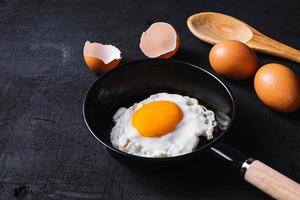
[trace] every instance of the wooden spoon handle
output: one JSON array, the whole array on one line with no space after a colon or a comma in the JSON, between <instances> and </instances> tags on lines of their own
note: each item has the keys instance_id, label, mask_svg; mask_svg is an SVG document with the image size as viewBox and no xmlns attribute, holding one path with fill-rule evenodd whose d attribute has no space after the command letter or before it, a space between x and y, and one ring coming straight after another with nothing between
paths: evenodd
<instances>
[{"instance_id":1,"label":"wooden spoon handle","mask_svg":"<svg viewBox=\"0 0 300 200\"><path fill-rule=\"evenodd\" d=\"M270 38L262 34L255 34L254 32L253 38L246 44L257 51L276 56L284 58L300 63L300 51Z\"/></svg>"},{"instance_id":2,"label":"wooden spoon handle","mask_svg":"<svg viewBox=\"0 0 300 200\"><path fill-rule=\"evenodd\" d=\"M245 174L245 180L258 188L271 196L276 199L285 200L299 200L300 198L300 185L292 180L281 174L280 173L261 162L257 160L254 160L250 165L247 170Z\"/></svg>"}]
</instances>

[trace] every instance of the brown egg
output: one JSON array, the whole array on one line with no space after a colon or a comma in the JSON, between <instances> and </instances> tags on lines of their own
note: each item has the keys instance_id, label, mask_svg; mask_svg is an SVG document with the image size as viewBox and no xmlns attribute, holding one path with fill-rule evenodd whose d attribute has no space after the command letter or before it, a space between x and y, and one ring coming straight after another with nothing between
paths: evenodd
<instances>
[{"instance_id":1,"label":"brown egg","mask_svg":"<svg viewBox=\"0 0 300 200\"><path fill-rule=\"evenodd\" d=\"M105 45L98 43L92 43L88 41L86 41L83 51L85 61L90 70L94 71L98 73L103 73L108 71L116 67L119 63L121 59L121 55L120 57L121 52L115 47L111 45Z\"/></svg>"},{"instance_id":2,"label":"brown egg","mask_svg":"<svg viewBox=\"0 0 300 200\"><path fill-rule=\"evenodd\" d=\"M233 40L224 40L214 45L209 54L209 60L212 67L215 72L220 75L227 78L235 80L240 80L245 79L254 75L257 70L258 63L258 59L254 51L249 48L248 46L241 42Z\"/></svg>"},{"instance_id":3,"label":"brown egg","mask_svg":"<svg viewBox=\"0 0 300 200\"><path fill-rule=\"evenodd\" d=\"M139 45L141 50L147 57L154 58L169 58L176 54L179 48L180 42L179 36L177 32L175 30L170 24L163 22L158 22L154 23L142 34Z\"/></svg>"},{"instance_id":4,"label":"brown egg","mask_svg":"<svg viewBox=\"0 0 300 200\"><path fill-rule=\"evenodd\" d=\"M254 83L255 90L257 95L262 102L268 106L278 111L283 112L292 112L296 110L300 107L300 83L299 79L294 72L285 66L280 64L273 63L267 64L261 67L257 72L255 76Z\"/></svg>"}]
</instances>

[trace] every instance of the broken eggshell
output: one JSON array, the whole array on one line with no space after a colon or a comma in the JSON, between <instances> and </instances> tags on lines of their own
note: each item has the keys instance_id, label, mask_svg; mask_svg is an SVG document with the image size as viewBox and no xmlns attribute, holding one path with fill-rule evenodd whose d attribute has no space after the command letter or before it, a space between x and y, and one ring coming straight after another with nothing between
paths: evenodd
<instances>
[{"instance_id":1,"label":"broken eggshell","mask_svg":"<svg viewBox=\"0 0 300 200\"><path fill-rule=\"evenodd\" d=\"M98 43L92 43L88 41L86 41L83 51L84 59L89 69L98 73L103 73L108 71L116 67L119 63L121 59L121 53L119 49L114 46L110 45L105 45Z\"/></svg>"},{"instance_id":2,"label":"broken eggshell","mask_svg":"<svg viewBox=\"0 0 300 200\"><path fill-rule=\"evenodd\" d=\"M140 48L145 55L150 58L169 58L176 54L176 53L179 48L180 43L179 36L175 30L170 24L163 22L156 22L151 25L142 35L140 41Z\"/></svg>"}]
</instances>

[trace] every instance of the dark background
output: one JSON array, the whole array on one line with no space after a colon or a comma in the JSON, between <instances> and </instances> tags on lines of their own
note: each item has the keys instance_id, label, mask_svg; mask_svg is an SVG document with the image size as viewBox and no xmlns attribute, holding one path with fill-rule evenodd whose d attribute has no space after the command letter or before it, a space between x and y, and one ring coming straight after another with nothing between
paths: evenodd
<instances>
[{"instance_id":1,"label":"dark background","mask_svg":"<svg viewBox=\"0 0 300 200\"><path fill-rule=\"evenodd\" d=\"M138 46L141 34L154 21L164 21L173 25L181 37L181 47L175 59L183 60L203 67L211 71L208 61L210 46L200 41L191 34L186 25L186 20L190 15L203 11L217 11L232 15L248 23L262 32L293 47L300 49L300 0L254 1L203 0L185 1L131 1L127 0L109 1L23 1L1 0L0 5L0 161L0 195L2 199L130 199L269 199L263 193L248 184L243 182L236 171L217 159L203 160L203 166L188 166L179 170L143 171L127 167L113 159L89 132L84 123L82 115L82 101L89 86L96 80L97 76L88 70L83 60L82 53L83 45L86 40L115 45L122 51L122 63L145 58ZM257 98L254 92L252 80L239 82L226 81L236 97L239 110L236 123L226 141L250 156L257 158L297 181L300 182L300 111L290 114L278 113L264 106ZM288 66L300 75L300 65L281 59L258 54L262 63L277 62Z\"/></svg>"}]
</instances>

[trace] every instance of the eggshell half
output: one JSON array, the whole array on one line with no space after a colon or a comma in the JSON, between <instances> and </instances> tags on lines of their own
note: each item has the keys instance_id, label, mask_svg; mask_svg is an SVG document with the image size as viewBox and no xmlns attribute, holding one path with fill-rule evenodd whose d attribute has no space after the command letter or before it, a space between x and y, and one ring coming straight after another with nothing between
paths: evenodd
<instances>
[{"instance_id":1,"label":"eggshell half","mask_svg":"<svg viewBox=\"0 0 300 200\"><path fill-rule=\"evenodd\" d=\"M103 73L108 71L116 67L119 63L121 59L121 53L119 49L112 45L105 45L98 43L92 43L88 41L86 41L83 51L84 59L86 63L90 70L100 73Z\"/></svg>"},{"instance_id":2,"label":"eggshell half","mask_svg":"<svg viewBox=\"0 0 300 200\"><path fill-rule=\"evenodd\" d=\"M141 37L139 46L142 51L147 57L154 58L169 58L176 54L177 50L179 49L180 41L179 36L175 30L170 24L163 22L155 22L157 23L153 23L145 32L144 31Z\"/></svg>"}]
</instances>

